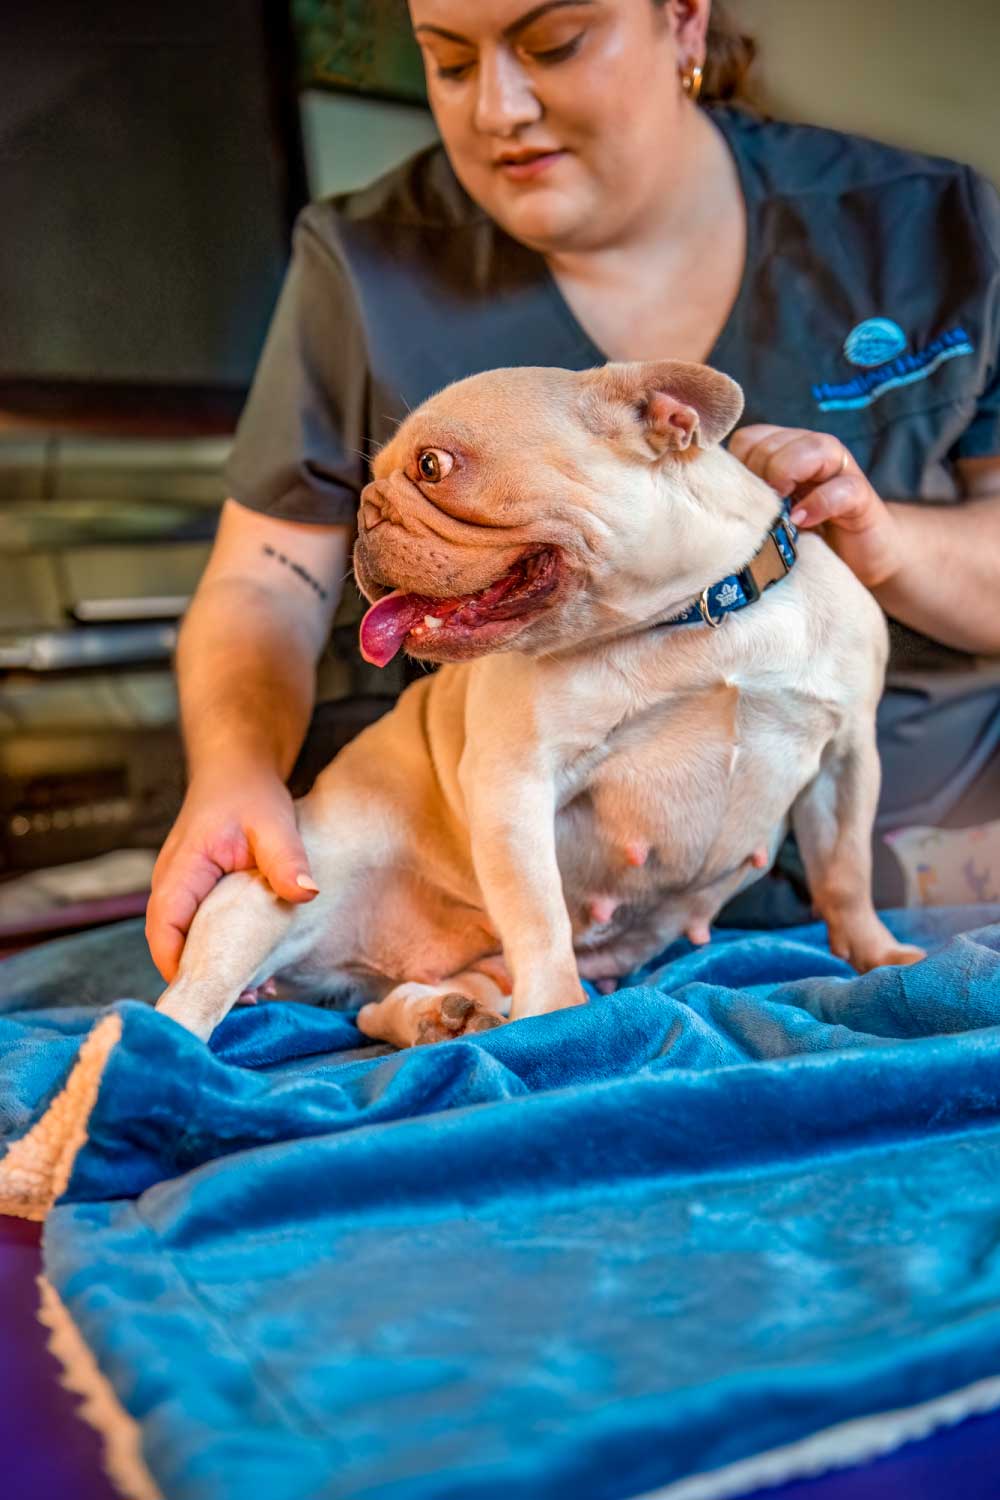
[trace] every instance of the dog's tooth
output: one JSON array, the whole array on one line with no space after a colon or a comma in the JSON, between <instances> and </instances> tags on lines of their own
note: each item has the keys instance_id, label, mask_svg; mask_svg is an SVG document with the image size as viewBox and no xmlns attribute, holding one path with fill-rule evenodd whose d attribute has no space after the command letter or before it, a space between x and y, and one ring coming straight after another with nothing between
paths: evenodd
<instances>
[{"instance_id":1,"label":"dog's tooth","mask_svg":"<svg viewBox=\"0 0 1000 1500\"><path fill-rule=\"evenodd\" d=\"M441 627L443 623L442 619L429 614L424 616L424 624L430 629L437 629Z\"/></svg>"}]
</instances>

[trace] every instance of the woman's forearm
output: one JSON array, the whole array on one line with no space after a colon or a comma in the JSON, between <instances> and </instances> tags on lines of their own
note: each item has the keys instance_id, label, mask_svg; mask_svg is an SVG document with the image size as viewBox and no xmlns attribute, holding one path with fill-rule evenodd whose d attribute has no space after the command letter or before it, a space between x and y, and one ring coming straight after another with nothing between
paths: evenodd
<instances>
[{"instance_id":1,"label":"woman's forearm","mask_svg":"<svg viewBox=\"0 0 1000 1500\"><path fill-rule=\"evenodd\" d=\"M974 654L1000 654L1000 495L992 495L956 505L887 504L899 539L900 566L885 580L871 589L886 614L938 641Z\"/></svg>"},{"instance_id":2,"label":"woman's forearm","mask_svg":"<svg viewBox=\"0 0 1000 1500\"><path fill-rule=\"evenodd\" d=\"M282 780L289 774L307 729L315 697L315 664L323 643L312 619L304 618L300 609L252 581L229 577L206 582L196 594L183 623L177 650L177 667L182 723L190 776L249 763L271 767Z\"/></svg>"}]
</instances>

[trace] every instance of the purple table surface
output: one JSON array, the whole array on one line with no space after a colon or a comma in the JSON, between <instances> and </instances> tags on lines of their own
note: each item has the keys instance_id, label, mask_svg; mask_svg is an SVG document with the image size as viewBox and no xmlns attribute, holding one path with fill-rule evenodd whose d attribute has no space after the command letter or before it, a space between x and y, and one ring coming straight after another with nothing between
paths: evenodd
<instances>
[{"instance_id":1,"label":"purple table surface","mask_svg":"<svg viewBox=\"0 0 1000 1500\"><path fill-rule=\"evenodd\" d=\"M4 1454L2 1494L10 1500L37 1496L46 1500L118 1500L117 1493L103 1472L99 1436L76 1415L77 1400L59 1384L59 1365L46 1346L46 1333L37 1320L38 1293L35 1281L41 1270L40 1225L0 1216L0 1392L0 1452Z\"/></svg>"},{"instance_id":2,"label":"purple table surface","mask_svg":"<svg viewBox=\"0 0 1000 1500\"><path fill-rule=\"evenodd\" d=\"M98 1436L75 1415L76 1400L59 1385L57 1364L46 1348L45 1333L36 1318L37 1294L35 1280L41 1269L40 1226L0 1216L0 1450L4 1456L4 1496L12 1500L34 1495L49 1500L117 1500L116 1493L102 1470ZM996 1500L1000 1493L1000 1417L999 1413L964 1421L869 1464L761 1491L746 1500Z\"/></svg>"}]
</instances>

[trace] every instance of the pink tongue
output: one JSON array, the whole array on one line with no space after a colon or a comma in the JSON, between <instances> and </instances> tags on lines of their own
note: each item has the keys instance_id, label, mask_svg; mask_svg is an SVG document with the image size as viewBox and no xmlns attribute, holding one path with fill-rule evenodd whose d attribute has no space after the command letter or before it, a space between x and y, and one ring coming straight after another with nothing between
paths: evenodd
<instances>
[{"instance_id":1,"label":"pink tongue","mask_svg":"<svg viewBox=\"0 0 1000 1500\"><path fill-rule=\"evenodd\" d=\"M360 627L360 643L362 655L367 661L380 667L386 666L399 651L408 632L428 612L432 602L417 595L403 593L397 590L377 601L365 614Z\"/></svg>"},{"instance_id":2,"label":"pink tongue","mask_svg":"<svg viewBox=\"0 0 1000 1500\"><path fill-rule=\"evenodd\" d=\"M407 635L427 614L446 620L454 616L468 624L496 609L516 585L516 571L512 570L478 593L442 598L393 591L371 606L362 620L359 633L362 656L371 663L380 667L386 666L400 650Z\"/></svg>"}]
</instances>

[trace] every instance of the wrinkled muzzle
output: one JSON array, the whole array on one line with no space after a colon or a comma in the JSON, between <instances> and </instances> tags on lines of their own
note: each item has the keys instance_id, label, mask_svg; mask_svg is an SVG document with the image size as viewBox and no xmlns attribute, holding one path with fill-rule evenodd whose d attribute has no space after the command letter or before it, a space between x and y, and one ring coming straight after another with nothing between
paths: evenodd
<instances>
[{"instance_id":1,"label":"wrinkled muzzle","mask_svg":"<svg viewBox=\"0 0 1000 1500\"><path fill-rule=\"evenodd\" d=\"M403 647L409 654L439 660L461 660L501 648L536 616L557 589L560 574L558 554L553 549L532 549L522 555L482 589L464 593L442 594L397 588L378 598L379 589L370 576L366 587L365 565L356 548L355 570L364 593L375 600L360 624L360 645L363 658L376 666L386 666Z\"/></svg>"}]
</instances>

